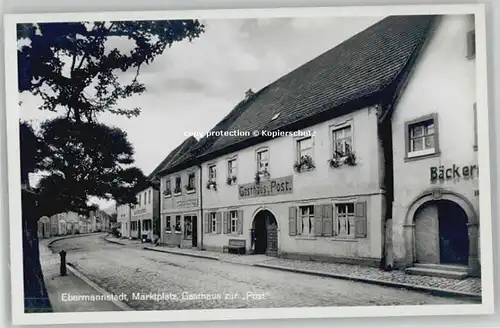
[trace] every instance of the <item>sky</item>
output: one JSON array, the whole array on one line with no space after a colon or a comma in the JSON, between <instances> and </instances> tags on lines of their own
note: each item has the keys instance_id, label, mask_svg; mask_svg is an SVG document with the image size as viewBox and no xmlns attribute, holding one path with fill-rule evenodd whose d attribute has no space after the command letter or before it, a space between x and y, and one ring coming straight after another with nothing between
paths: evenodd
<instances>
[{"instance_id":1,"label":"sky","mask_svg":"<svg viewBox=\"0 0 500 328\"><path fill-rule=\"evenodd\" d=\"M147 92L125 100L120 103L129 108L140 107L142 111L138 117L130 118L108 114L103 115L98 119L103 123L119 127L126 131L135 152L135 164L147 175L175 148L187 138L186 133L208 132L243 99L246 91L251 88L255 92L378 21L383 17L327 17L323 18L279 18L211 20L201 21L205 26L205 33L191 42L187 40L175 43L151 64L141 70L139 80L145 84ZM30 121L36 126L45 119L57 116L58 114L39 110L40 99L28 93L19 95L22 102L20 112L21 119ZM110 40L109 47L123 49L131 46L124 40ZM112 201L94 200L104 209L112 208ZM33 175L31 183L36 183L38 175Z\"/></svg>"}]
</instances>

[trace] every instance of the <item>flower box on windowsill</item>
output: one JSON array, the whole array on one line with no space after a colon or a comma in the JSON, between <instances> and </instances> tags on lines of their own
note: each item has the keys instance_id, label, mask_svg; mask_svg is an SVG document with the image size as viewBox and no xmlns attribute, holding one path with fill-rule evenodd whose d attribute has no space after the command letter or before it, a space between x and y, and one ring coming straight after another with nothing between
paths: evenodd
<instances>
[{"instance_id":1,"label":"flower box on windowsill","mask_svg":"<svg viewBox=\"0 0 500 328\"><path fill-rule=\"evenodd\" d=\"M300 160L295 162L294 165L294 171L298 173L309 171L313 170L315 167L315 165L312 159L309 155L304 155L306 156L302 156Z\"/></svg>"},{"instance_id":2,"label":"flower box on windowsill","mask_svg":"<svg viewBox=\"0 0 500 328\"><path fill-rule=\"evenodd\" d=\"M328 160L330 167L334 168L338 168L342 166L342 165L355 166L357 165L357 159L355 154L353 153L350 153L346 154L337 154L332 158Z\"/></svg>"},{"instance_id":3,"label":"flower box on windowsill","mask_svg":"<svg viewBox=\"0 0 500 328\"><path fill-rule=\"evenodd\" d=\"M258 184L263 180L269 180L270 178L270 173L266 170L262 170L264 171L257 171L254 178L255 183Z\"/></svg>"},{"instance_id":4,"label":"flower box on windowsill","mask_svg":"<svg viewBox=\"0 0 500 328\"><path fill-rule=\"evenodd\" d=\"M229 176L226 181L227 185L231 185L236 184L237 179L236 176Z\"/></svg>"},{"instance_id":5,"label":"flower box on windowsill","mask_svg":"<svg viewBox=\"0 0 500 328\"><path fill-rule=\"evenodd\" d=\"M209 180L207 183L206 187L208 188L206 189L214 189L212 190L217 191L217 183L215 181Z\"/></svg>"},{"instance_id":6,"label":"flower box on windowsill","mask_svg":"<svg viewBox=\"0 0 500 328\"><path fill-rule=\"evenodd\" d=\"M180 192L176 193L174 193L174 196L177 197L182 195L182 193Z\"/></svg>"},{"instance_id":7,"label":"flower box on windowsill","mask_svg":"<svg viewBox=\"0 0 500 328\"><path fill-rule=\"evenodd\" d=\"M165 190L163 193L164 197L167 198L171 197L172 195L171 191L169 190Z\"/></svg>"},{"instance_id":8,"label":"flower box on windowsill","mask_svg":"<svg viewBox=\"0 0 500 328\"><path fill-rule=\"evenodd\" d=\"M187 185L183 187L185 188L187 193L191 193L195 191L195 187L193 186Z\"/></svg>"},{"instance_id":9,"label":"flower box on windowsill","mask_svg":"<svg viewBox=\"0 0 500 328\"><path fill-rule=\"evenodd\" d=\"M193 189L186 191L186 194L192 194L196 192L196 189Z\"/></svg>"}]
</instances>

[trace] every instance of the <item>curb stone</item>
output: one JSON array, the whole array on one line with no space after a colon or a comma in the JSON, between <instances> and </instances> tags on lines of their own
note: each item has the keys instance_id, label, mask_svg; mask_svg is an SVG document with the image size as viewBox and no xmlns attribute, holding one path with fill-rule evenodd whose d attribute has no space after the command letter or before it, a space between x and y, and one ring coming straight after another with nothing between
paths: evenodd
<instances>
[{"instance_id":1,"label":"curb stone","mask_svg":"<svg viewBox=\"0 0 500 328\"><path fill-rule=\"evenodd\" d=\"M46 246L50 248L51 245L56 242L61 240L74 238L85 237L101 233L102 232L96 232L98 233L93 232L93 233L80 234L76 235L70 235L66 236L56 237L48 242Z\"/></svg>"},{"instance_id":2,"label":"curb stone","mask_svg":"<svg viewBox=\"0 0 500 328\"><path fill-rule=\"evenodd\" d=\"M75 265L69 262L67 264L68 271L69 270L76 276L82 280L88 285L99 293L103 295L112 295L112 293L101 287L91 279L84 274L79 270L77 269ZM135 309L134 309L124 302L117 300L111 299L108 301L110 301L122 310L125 311L135 311Z\"/></svg>"},{"instance_id":3,"label":"curb stone","mask_svg":"<svg viewBox=\"0 0 500 328\"><path fill-rule=\"evenodd\" d=\"M183 256L187 256L191 257L207 259L216 261L220 261L220 259L215 257L207 256L203 255L191 254L177 252L166 250L154 249L149 247L145 247L142 249L146 250L158 252L160 252L172 254Z\"/></svg>"},{"instance_id":4,"label":"curb stone","mask_svg":"<svg viewBox=\"0 0 500 328\"><path fill-rule=\"evenodd\" d=\"M409 290L424 292L432 294L436 296L455 297L463 297L481 301L482 297L481 294L456 291L431 287L389 281L376 279L358 277L346 275L323 272L303 269L298 269L280 266L261 264L253 264L253 266L258 267L277 270L299 273L347 280L367 283L384 286L386 287L401 288Z\"/></svg>"},{"instance_id":5,"label":"curb stone","mask_svg":"<svg viewBox=\"0 0 500 328\"><path fill-rule=\"evenodd\" d=\"M104 236L103 238L106 242L120 245L124 246L127 245L127 244L119 242L120 241L116 241L110 240Z\"/></svg>"}]
</instances>

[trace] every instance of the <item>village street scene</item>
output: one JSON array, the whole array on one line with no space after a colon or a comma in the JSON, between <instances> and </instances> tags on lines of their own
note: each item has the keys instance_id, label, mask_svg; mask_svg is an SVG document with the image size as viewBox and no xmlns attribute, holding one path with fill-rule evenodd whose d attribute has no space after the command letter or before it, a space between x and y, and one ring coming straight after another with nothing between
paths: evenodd
<instances>
[{"instance_id":1,"label":"village street scene","mask_svg":"<svg viewBox=\"0 0 500 328\"><path fill-rule=\"evenodd\" d=\"M481 304L481 276L478 155L474 15L415 16L329 18L159 21L114 22L19 24L20 113L25 299L25 312L59 312L397 305Z\"/></svg>"}]
</instances>

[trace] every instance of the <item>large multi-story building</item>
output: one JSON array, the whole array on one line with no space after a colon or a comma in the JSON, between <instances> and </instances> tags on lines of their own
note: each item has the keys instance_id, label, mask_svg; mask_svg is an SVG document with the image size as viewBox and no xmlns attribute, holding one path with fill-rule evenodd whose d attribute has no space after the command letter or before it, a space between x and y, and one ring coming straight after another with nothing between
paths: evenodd
<instances>
[{"instance_id":1,"label":"large multi-story building","mask_svg":"<svg viewBox=\"0 0 500 328\"><path fill-rule=\"evenodd\" d=\"M232 132L203 138L184 151L184 155L159 167L157 173L161 180L161 242L172 246L191 247L223 251L230 243L243 245L247 252L303 259L329 260L378 266L408 268L417 272L439 270L443 264L468 274L477 274L479 270L477 155L475 103L474 22L470 16L428 16L387 17L255 93L251 92L212 130Z\"/></svg>"}]
</instances>

